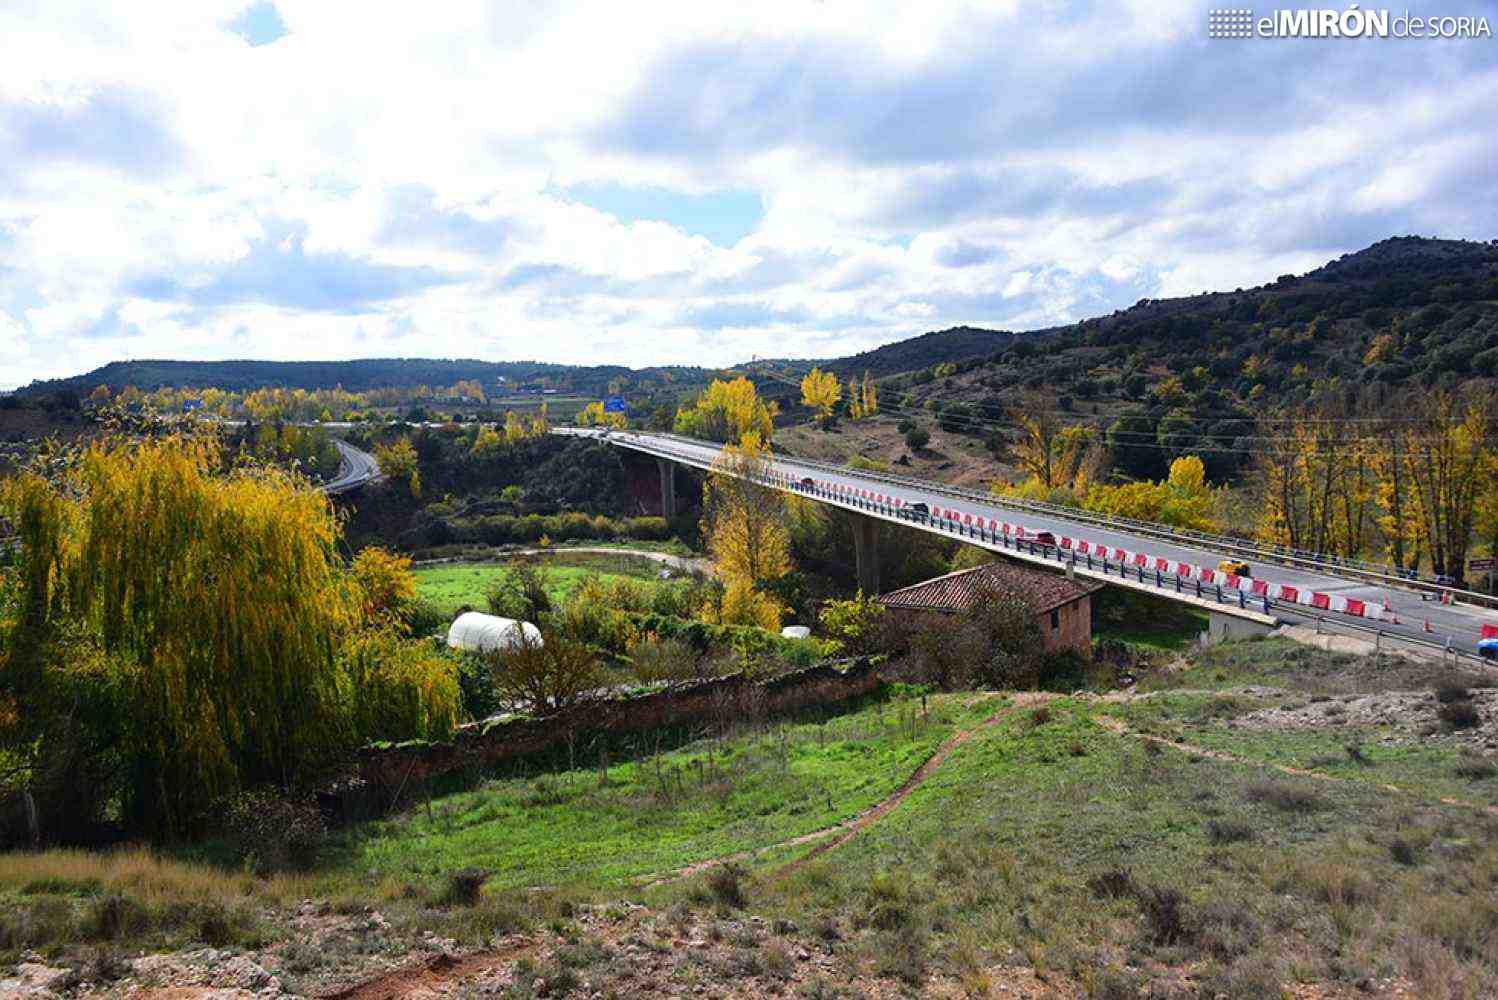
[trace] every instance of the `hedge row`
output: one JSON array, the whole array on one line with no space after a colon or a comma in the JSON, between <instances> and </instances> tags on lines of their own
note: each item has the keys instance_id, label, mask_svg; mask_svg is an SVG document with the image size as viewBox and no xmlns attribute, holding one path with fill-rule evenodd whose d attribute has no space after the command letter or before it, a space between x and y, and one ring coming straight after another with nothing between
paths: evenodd
<instances>
[{"instance_id":1,"label":"hedge row","mask_svg":"<svg viewBox=\"0 0 1498 1000\"><path fill-rule=\"evenodd\" d=\"M435 544L462 543L504 544L509 543L535 543L544 536L555 542L574 540L608 540L617 539L664 541L672 536L670 525L663 517L638 517L621 519L573 512L555 515L494 515L437 522L428 528L427 537L444 536Z\"/></svg>"}]
</instances>

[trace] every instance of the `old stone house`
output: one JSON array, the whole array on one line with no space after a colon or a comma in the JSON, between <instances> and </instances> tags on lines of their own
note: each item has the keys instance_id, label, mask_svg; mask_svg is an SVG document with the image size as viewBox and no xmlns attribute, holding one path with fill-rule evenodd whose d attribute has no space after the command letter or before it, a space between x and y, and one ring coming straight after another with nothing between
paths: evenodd
<instances>
[{"instance_id":1,"label":"old stone house","mask_svg":"<svg viewBox=\"0 0 1498 1000\"><path fill-rule=\"evenodd\" d=\"M1048 652L1070 649L1090 658L1092 625L1091 595L1103 585L1036 569L1017 562L999 561L987 565L951 573L881 595L877 600L899 616L920 616L935 614L955 615L967 611L986 594L998 590L1012 590L1021 594L1036 616Z\"/></svg>"}]
</instances>

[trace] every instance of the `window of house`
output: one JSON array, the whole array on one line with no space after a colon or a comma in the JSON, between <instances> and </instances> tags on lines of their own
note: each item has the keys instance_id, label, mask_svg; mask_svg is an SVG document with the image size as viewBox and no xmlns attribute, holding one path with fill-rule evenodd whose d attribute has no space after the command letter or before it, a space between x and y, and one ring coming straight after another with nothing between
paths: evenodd
<instances>
[{"instance_id":1,"label":"window of house","mask_svg":"<svg viewBox=\"0 0 1498 1000\"><path fill-rule=\"evenodd\" d=\"M1050 626L1052 630L1057 630L1060 626L1060 619L1059 608L1057 609L1052 609L1050 613Z\"/></svg>"}]
</instances>

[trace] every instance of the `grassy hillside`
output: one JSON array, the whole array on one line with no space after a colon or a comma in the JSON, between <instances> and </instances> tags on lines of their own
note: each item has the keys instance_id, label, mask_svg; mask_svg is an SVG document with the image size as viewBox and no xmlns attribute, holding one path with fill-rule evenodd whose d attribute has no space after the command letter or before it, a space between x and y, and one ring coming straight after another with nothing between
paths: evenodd
<instances>
[{"instance_id":1,"label":"grassy hillside","mask_svg":"<svg viewBox=\"0 0 1498 1000\"><path fill-rule=\"evenodd\" d=\"M369 981L357 995L632 996L651 988L681 995L1230 997L1486 997L1498 983L1498 913L1491 891L1498 865L1498 770L1490 746L1497 707L1491 678L1456 676L1442 664L1324 652L1272 638L1194 651L1127 691L1100 697L962 692L922 697L905 688L831 718L772 723L662 747L646 742L607 761L537 761L331 838L312 871L259 878L132 851L108 855L58 851L0 856L0 957L34 948L26 974L67 973L69 984L234 987L248 977L300 993L326 993L333 984Z\"/></svg>"}]
</instances>

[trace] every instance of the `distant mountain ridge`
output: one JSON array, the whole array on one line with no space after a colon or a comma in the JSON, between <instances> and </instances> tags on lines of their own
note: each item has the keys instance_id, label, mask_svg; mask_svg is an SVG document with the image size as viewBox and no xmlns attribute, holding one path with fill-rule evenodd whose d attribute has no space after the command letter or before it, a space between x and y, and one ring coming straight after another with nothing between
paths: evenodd
<instances>
[{"instance_id":1,"label":"distant mountain ridge","mask_svg":"<svg viewBox=\"0 0 1498 1000\"><path fill-rule=\"evenodd\" d=\"M1270 367L1304 365L1310 376L1352 375L1378 336L1395 338L1380 356L1378 376L1393 381L1421 371L1464 377L1498 375L1498 242L1403 237L1386 239L1299 276L1287 275L1261 286L1165 299L1143 299L1131 307L1066 325L1021 333L965 326L936 331L849 356L827 359L782 359L758 363L797 370L815 364L844 376L868 372L880 378L937 366L1012 355L1016 346L1049 340L1055 358L1075 357L1075 365L1096 366L1098 349L1129 344L1150 347L1160 368L1180 368L1171 358L1187 349L1196 356L1207 346L1234 356L1217 364L1212 375L1228 380L1253 345ZM352 392L381 387L442 386L470 378L491 388L501 376L509 383L538 382L589 395L602 395L612 382L659 386L707 381L718 369L684 366L632 369L619 365L577 366L531 361L493 362L470 359L387 358L317 362L148 360L116 362L79 376L30 384L21 393L87 392L96 386L258 388L262 386L314 389L341 385Z\"/></svg>"}]
</instances>

